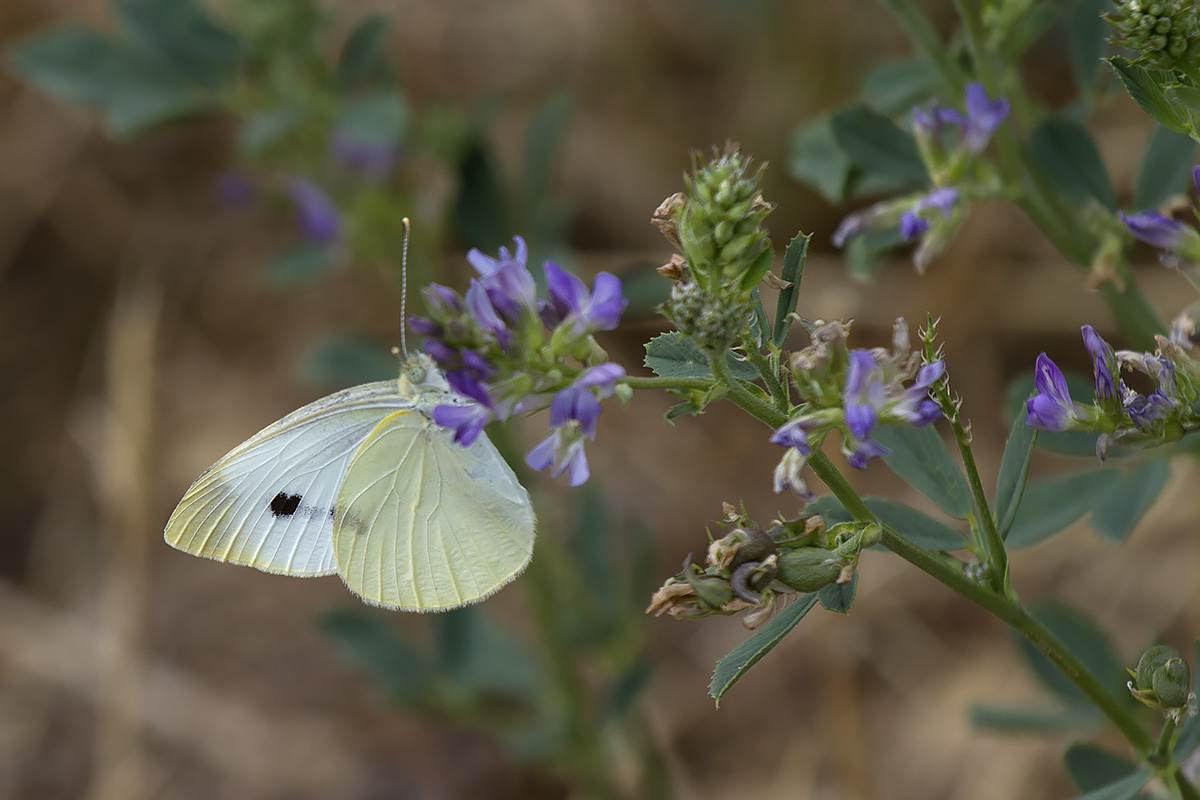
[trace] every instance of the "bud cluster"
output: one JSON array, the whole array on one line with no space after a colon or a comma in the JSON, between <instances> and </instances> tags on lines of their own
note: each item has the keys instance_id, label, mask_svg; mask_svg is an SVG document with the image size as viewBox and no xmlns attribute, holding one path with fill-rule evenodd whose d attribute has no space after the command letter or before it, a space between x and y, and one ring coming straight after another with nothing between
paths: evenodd
<instances>
[{"instance_id":1,"label":"bud cluster","mask_svg":"<svg viewBox=\"0 0 1200 800\"><path fill-rule=\"evenodd\" d=\"M877 525L858 523L840 523L827 530L823 517L811 513L792 520L774 522L765 530L726 503L724 526L732 528L728 534L710 543L703 568L688 557L681 572L667 580L654 594L646 613L668 613L677 618L695 618L748 611L742 622L751 630L765 623L779 606L796 594L815 592L831 584L850 582L861 550L878 542L880 532Z\"/></svg>"},{"instance_id":2,"label":"bud cluster","mask_svg":"<svg viewBox=\"0 0 1200 800\"><path fill-rule=\"evenodd\" d=\"M749 323L751 314L750 293L768 273L774 253L763 223L774 207L761 195L760 186L764 166L752 169L752 161L730 143L725 149L685 178L686 192L674 194L660 205L651 220L681 252L683 259L675 258L659 272L677 281L661 311L686 335L707 351L720 351L730 346Z\"/></svg>"},{"instance_id":3,"label":"bud cluster","mask_svg":"<svg viewBox=\"0 0 1200 800\"><path fill-rule=\"evenodd\" d=\"M1188 73L1196 69L1200 42L1200 11L1192 0L1118 0L1118 10L1105 16L1117 31L1110 41L1137 53L1134 62L1151 69L1178 70Z\"/></svg>"}]
</instances>

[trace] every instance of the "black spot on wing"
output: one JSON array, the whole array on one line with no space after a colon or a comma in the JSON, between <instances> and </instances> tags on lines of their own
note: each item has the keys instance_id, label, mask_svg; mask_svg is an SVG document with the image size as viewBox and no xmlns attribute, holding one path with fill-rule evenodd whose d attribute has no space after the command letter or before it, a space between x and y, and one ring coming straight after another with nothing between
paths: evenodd
<instances>
[{"instance_id":1,"label":"black spot on wing","mask_svg":"<svg viewBox=\"0 0 1200 800\"><path fill-rule=\"evenodd\" d=\"M300 494L288 494L284 492L280 492L270 501L269 508L273 515L277 517L290 516L296 512L300 505L302 498Z\"/></svg>"}]
</instances>

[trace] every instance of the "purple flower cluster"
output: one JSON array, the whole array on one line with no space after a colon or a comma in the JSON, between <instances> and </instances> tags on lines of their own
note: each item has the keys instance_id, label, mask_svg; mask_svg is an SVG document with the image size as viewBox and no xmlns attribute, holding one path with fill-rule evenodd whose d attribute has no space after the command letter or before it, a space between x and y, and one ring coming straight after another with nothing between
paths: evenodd
<instances>
[{"instance_id":1,"label":"purple flower cluster","mask_svg":"<svg viewBox=\"0 0 1200 800\"><path fill-rule=\"evenodd\" d=\"M952 108L933 103L928 109L914 108L912 112L913 132L920 138L939 141L946 126L956 126L960 132L958 146L972 154L980 153L985 149L993 133L1006 118L1009 112L1009 102L1003 97L992 100L980 82L970 82L965 89L965 115Z\"/></svg>"},{"instance_id":2,"label":"purple flower cluster","mask_svg":"<svg viewBox=\"0 0 1200 800\"><path fill-rule=\"evenodd\" d=\"M1176 440L1184 430L1197 426L1191 408L1197 398L1200 381L1200 365L1186 353L1187 343L1174 338L1156 337L1159 348L1155 353L1140 353L1125 350L1116 351L1090 326L1082 326L1082 336L1093 366L1094 394L1091 405L1084 405L1071 398L1064 374L1045 353L1040 354L1035 365L1035 394L1026 401L1026 424L1052 433L1072 430L1098 432L1097 455L1102 461L1109 446L1115 443L1131 446L1142 446ZM1155 388L1146 394L1133 390L1121 377L1122 369L1140 373L1155 383Z\"/></svg>"},{"instance_id":3,"label":"purple flower cluster","mask_svg":"<svg viewBox=\"0 0 1200 800\"><path fill-rule=\"evenodd\" d=\"M966 114L935 103L926 108L916 107L912 112L913 131L925 166L935 185L933 189L887 200L849 215L842 220L832 238L833 244L841 249L849 239L867 232L897 227L902 241L921 240L912 258L918 271L923 272L928 263L946 247L962 223L968 205L960 188L981 182L968 169L987 145L993 133L1008 115L1009 105L1005 98L990 99L981 84L974 82L967 86L965 94ZM953 126L960 133L949 146L947 131Z\"/></svg>"},{"instance_id":4,"label":"purple flower cluster","mask_svg":"<svg viewBox=\"0 0 1200 800\"><path fill-rule=\"evenodd\" d=\"M925 426L943 415L940 406L927 395L946 370L941 358L921 366L919 354L910 352L907 325L899 318L894 334L892 352L880 348L847 350L843 344L848 327L838 322L819 325L812 333L813 344L792 356L792 378L805 401L794 415L771 436L771 442L788 448L775 470L774 487L777 493L786 488L809 500L812 496L800 473L811 454L829 431L836 429L842 433L842 450L851 466L865 470L871 458L886 455L891 451L871 436L879 424Z\"/></svg>"},{"instance_id":5,"label":"purple flower cluster","mask_svg":"<svg viewBox=\"0 0 1200 800\"><path fill-rule=\"evenodd\" d=\"M437 406L433 418L439 425L453 429L456 443L471 445L487 423L549 406L549 435L529 451L525 462L536 471L550 468L553 478L566 471L572 487L587 481L589 472L583 445L594 438L602 400L612 395L625 372L619 365L607 361L591 334L615 328L628 301L622 295L620 279L609 273L598 273L590 290L580 279L548 260L542 265L548 298L539 298L533 276L526 267L528 252L524 240L515 236L515 251L501 248L497 258L472 250L466 257L477 273L463 296L444 286L432 284L423 291L430 316L409 318L409 327L425 337L424 348L442 370L451 388L468 403Z\"/></svg>"}]
</instances>

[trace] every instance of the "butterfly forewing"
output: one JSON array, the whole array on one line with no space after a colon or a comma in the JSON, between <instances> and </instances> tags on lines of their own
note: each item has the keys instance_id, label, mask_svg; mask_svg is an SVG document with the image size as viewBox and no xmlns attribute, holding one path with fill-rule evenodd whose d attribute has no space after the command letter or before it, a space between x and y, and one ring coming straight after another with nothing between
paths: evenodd
<instances>
[{"instance_id":1,"label":"butterfly forewing","mask_svg":"<svg viewBox=\"0 0 1200 800\"><path fill-rule=\"evenodd\" d=\"M196 480L170 518L164 538L175 547L197 555L292 575L324 575L337 571L332 534L338 491L351 458L380 422L398 409L412 407L413 398L400 395L396 380L357 386L321 399L286 416L226 454Z\"/></svg>"},{"instance_id":2,"label":"butterfly forewing","mask_svg":"<svg viewBox=\"0 0 1200 800\"><path fill-rule=\"evenodd\" d=\"M517 576L531 560L535 523L529 496L491 442L483 434L468 448L454 443L450 430L441 429L419 411L400 411L387 416L365 440L349 464L338 496L333 538L338 570L351 589L369 602L397 609L423 611L452 608L484 599Z\"/></svg>"}]
</instances>

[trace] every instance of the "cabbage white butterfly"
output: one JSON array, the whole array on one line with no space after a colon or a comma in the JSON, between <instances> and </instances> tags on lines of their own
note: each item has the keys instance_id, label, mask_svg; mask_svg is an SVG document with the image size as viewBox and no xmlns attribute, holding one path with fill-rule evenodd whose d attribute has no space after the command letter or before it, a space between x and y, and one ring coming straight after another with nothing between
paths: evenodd
<instances>
[{"instance_id":1,"label":"cabbage white butterfly","mask_svg":"<svg viewBox=\"0 0 1200 800\"><path fill-rule=\"evenodd\" d=\"M434 408L470 402L455 394L428 354L418 353L407 359L398 381L368 383L337 392L294 411L237 446L200 475L174 510L163 533L168 544L191 554L293 576L340 575L351 591L370 604L405 611L449 610L485 599L519 575L531 560L536 523L529 495L489 439L481 433L468 447L453 442L454 432L433 422ZM405 286L409 220L405 217L402 280ZM401 291L401 319L405 292Z\"/></svg>"},{"instance_id":2,"label":"cabbage white butterfly","mask_svg":"<svg viewBox=\"0 0 1200 800\"><path fill-rule=\"evenodd\" d=\"M198 477L172 514L163 533L168 544L192 554L294 576L340 575L350 589L369 604L407 611L447 610L482 600L515 578L531 560L535 522L529 495L485 434L465 448L453 441L453 432L434 423L431 412L439 404L461 404L429 357L421 352L409 360L399 380L370 383L343 390L298 409L240 444Z\"/></svg>"}]
</instances>

